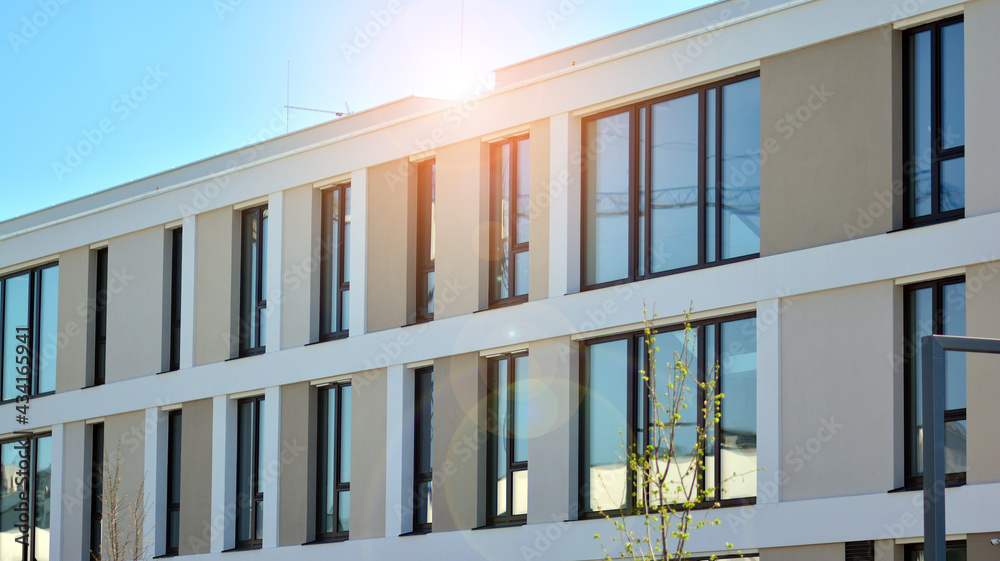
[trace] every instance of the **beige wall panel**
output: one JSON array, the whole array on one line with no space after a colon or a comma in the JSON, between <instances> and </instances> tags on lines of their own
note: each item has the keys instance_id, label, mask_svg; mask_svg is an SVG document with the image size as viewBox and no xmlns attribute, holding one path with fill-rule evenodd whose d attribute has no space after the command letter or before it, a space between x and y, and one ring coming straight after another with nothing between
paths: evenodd
<instances>
[{"instance_id":1,"label":"beige wall panel","mask_svg":"<svg viewBox=\"0 0 1000 561\"><path fill-rule=\"evenodd\" d=\"M529 392L531 408L540 413L529 428L528 523L539 523L575 519L575 506L578 502L577 462L578 450L579 371L575 344L569 336L533 342L529 344Z\"/></svg>"},{"instance_id":2,"label":"beige wall panel","mask_svg":"<svg viewBox=\"0 0 1000 561\"><path fill-rule=\"evenodd\" d=\"M133 503L144 482L146 472L144 458L146 440L149 435L146 431L145 414L142 410L108 417L104 421L105 452L104 457L104 506L102 524L108 524L112 514L108 505L115 501L107 481L114 481L117 469L118 499L128 505ZM130 510L126 506L120 514L119 524L122 529L122 540L126 535ZM102 551L108 551L106 534L102 540ZM152 517L147 517L147 524L153 524Z\"/></svg>"},{"instance_id":3,"label":"beige wall panel","mask_svg":"<svg viewBox=\"0 0 1000 561\"><path fill-rule=\"evenodd\" d=\"M1000 557L1000 547L992 545L990 540L1000 538L1000 532L989 533L969 534L966 539L967 553L967 561L994 561Z\"/></svg>"},{"instance_id":4,"label":"beige wall panel","mask_svg":"<svg viewBox=\"0 0 1000 561\"><path fill-rule=\"evenodd\" d=\"M811 294L789 300L787 309L783 312L781 344L782 470L787 481L782 486L782 500L792 500L884 492L894 487L894 410L886 405L894 402L894 375L892 359L894 340L894 284L887 281Z\"/></svg>"},{"instance_id":5,"label":"beige wall panel","mask_svg":"<svg viewBox=\"0 0 1000 561\"><path fill-rule=\"evenodd\" d=\"M353 377L351 385L352 410L351 415L351 485L350 538L384 537L385 533L386 413L387 377L385 369L366 371Z\"/></svg>"},{"instance_id":6,"label":"beige wall panel","mask_svg":"<svg viewBox=\"0 0 1000 561\"><path fill-rule=\"evenodd\" d=\"M762 156L761 179L761 255L769 255L881 233L892 230L893 130L893 49L880 30L875 29L766 59L761 61L761 138Z\"/></svg>"},{"instance_id":7,"label":"beige wall panel","mask_svg":"<svg viewBox=\"0 0 1000 561\"><path fill-rule=\"evenodd\" d=\"M488 303L489 231L489 145L474 139L438 149L436 157L435 238L435 320L471 313L486 308Z\"/></svg>"},{"instance_id":8,"label":"beige wall panel","mask_svg":"<svg viewBox=\"0 0 1000 561\"><path fill-rule=\"evenodd\" d=\"M60 392L74 390L84 387L87 383L89 366L91 362L91 346L87 343L92 337L90 327L93 321L88 298L93 291L94 284L91 273L90 248L84 247L60 253L59 257L58 336L56 391Z\"/></svg>"},{"instance_id":9,"label":"beige wall panel","mask_svg":"<svg viewBox=\"0 0 1000 561\"><path fill-rule=\"evenodd\" d=\"M239 275L239 252L234 250L238 245L239 223L234 212L229 207L197 215L196 243L195 338L195 365L199 365L226 360L233 356L238 344L235 330L237 313L234 307L234 298L238 298Z\"/></svg>"},{"instance_id":10,"label":"beige wall panel","mask_svg":"<svg viewBox=\"0 0 1000 561\"><path fill-rule=\"evenodd\" d=\"M409 199L412 182L415 186L415 167L404 159L369 168L368 187L368 222L367 299L367 331L372 332L401 326L407 323L412 312L410 292L415 290L411 273L414 269L412 234L416 228L411 228L412 216Z\"/></svg>"},{"instance_id":11,"label":"beige wall panel","mask_svg":"<svg viewBox=\"0 0 1000 561\"><path fill-rule=\"evenodd\" d=\"M761 561L843 561L845 557L845 547L843 543L789 547L762 549L759 556Z\"/></svg>"},{"instance_id":12,"label":"beige wall panel","mask_svg":"<svg viewBox=\"0 0 1000 561\"><path fill-rule=\"evenodd\" d=\"M549 121L545 119L530 123L530 176L529 255L529 300L540 300L548 297L549 237L549 227L552 195L550 191L550 144ZM555 186L557 190L566 186Z\"/></svg>"},{"instance_id":13,"label":"beige wall panel","mask_svg":"<svg viewBox=\"0 0 1000 561\"><path fill-rule=\"evenodd\" d=\"M164 352L166 299L167 258L166 231L161 227L155 227L109 240L108 252L106 380L110 382L158 373L166 369Z\"/></svg>"},{"instance_id":14,"label":"beige wall panel","mask_svg":"<svg viewBox=\"0 0 1000 561\"><path fill-rule=\"evenodd\" d=\"M284 191L282 251L282 292L281 320L282 348L301 346L312 342L311 323L312 308L319 308L319 293L313 290L312 279L319 270L321 257L320 250L319 229L314 229L313 216L313 189L310 185Z\"/></svg>"},{"instance_id":15,"label":"beige wall panel","mask_svg":"<svg viewBox=\"0 0 1000 561\"><path fill-rule=\"evenodd\" d=\"M281 393L281 429L280 484L279 545L295 545L309 542L309 515L311 507L315 504L316 496L310 483L310 467L315 458L315 447L307 445L310 441L311 419L315 418L315 407L311 406L312 389L308 381L283 387Z\"/></svg>"},{"instance_id":16,"label":"beige wall panel","mask_svg":"<svg viewBox=\"0 0 1000 561\"><path fill-rule=\"evenodd\" d=\"M1000 356L970 353L967 358L967 482L971 484L1000 482L1000 422L1000 409L996 404L996 399L1000 394ZM1000 310L1000 260L966 268L966 291L967 305L966 332L968 336L1000 338L1000 324L996 321Z\"/></svg>"},{"instance_id":17,"label":"beige wall panel","mask_svg":"<svg viewBox=\"0 0 1000 561\"><path fill-rule=\"evenodd\" d=\"M1000 57L995 56L1000 50L1000 37L995 30L1000 29L1000 3L981 0L965 4L965 57L966 173L966 216L973 216L1000 211L1000 189L996 189L996 179L1000 173L1000 138L997 133L1000 128L1000 114L997 110L997 91L1000 91Z\"/></svg>"},{"instance_id":18,"label":"beige wall panel","mask_svg":"<svg viewBox=\"0 0 1000 561\"><path fill-rule=\"evenodd\" d=\"M476 352L434 360L434 404L433 427L434 511L433 531L445 531L475 528L485 523L485 473L486 431L479 427L485 427L485 362Z\"/></svg>"},{"instance_id":19,"label":"beige wall panel","mask_svg":"<svg viewBox=\"0 0 1000 561\"><path fill-rule=\"evenodd\" d=\"M212 440L213 408L212 398L184 403L182 411L181 480L180 527L179 551L181 555L209 552L211 536L212 454Z\"/></svg>"}]
</instances>

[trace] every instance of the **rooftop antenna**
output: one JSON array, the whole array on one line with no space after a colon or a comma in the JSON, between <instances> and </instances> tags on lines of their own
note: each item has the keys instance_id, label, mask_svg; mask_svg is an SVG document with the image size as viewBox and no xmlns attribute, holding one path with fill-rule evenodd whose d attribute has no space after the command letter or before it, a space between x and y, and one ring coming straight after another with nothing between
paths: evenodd
<instances>
[{"instance_id":1,"label":"rooftop antenna","mask_svg":"<svg viewBox=\"0 0 1000 561\"><path fill-rule=\"evenodd\" d=\"M352 114L349 107L345 101L346 112L341 112L294 106L290 106L290 60L288 60L286 68L286 103L285 107L286 111L286 135L289 131L289 110L292 109L319 112L332 114L338 117Z\"/></svg>"}]
</instances>

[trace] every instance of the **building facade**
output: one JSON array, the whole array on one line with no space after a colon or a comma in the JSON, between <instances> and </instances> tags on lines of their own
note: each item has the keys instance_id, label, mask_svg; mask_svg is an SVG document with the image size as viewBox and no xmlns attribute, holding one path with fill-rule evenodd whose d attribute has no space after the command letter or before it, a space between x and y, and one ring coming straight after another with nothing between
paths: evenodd
<instances>
[{"instance_id":1,"label":"building facade","mask_svg":"<svg viewBox=\"0 0 1000 561\"><path fill-rule=\"evenodd\" d=\"M637 444L651 434L642 323L653 309L661 354L688 349L698 380L717 380L724 397L711 448L677 460L695 471L720 523L694 532L688 546L698 556L742 554L764 560L919 559L922 539L919 337L931 333L999 337L1000 115L994 104L1000 85L1000 1L908 0L726 0L498 70L495 87L457 103L412 97L0 223L0 559L83 559L109 543L100 526L110 518L108 472L122 497L145 497L150 554L206 559L600 559L617 546L602 512L633 508L636 483L622 463L622 443ZM949 559L994 560L1000 553L1000 436L1000 378L993 358L954 356L948 362L946 405Z\"/></svg>"}]
</instances>

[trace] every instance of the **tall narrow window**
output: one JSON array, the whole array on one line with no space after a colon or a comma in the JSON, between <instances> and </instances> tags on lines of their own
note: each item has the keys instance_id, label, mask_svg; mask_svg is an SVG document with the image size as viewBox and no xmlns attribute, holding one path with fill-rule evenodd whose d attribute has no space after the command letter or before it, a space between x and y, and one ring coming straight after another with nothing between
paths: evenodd
<instances>
[{"instance_id":1,"label":"tall narrow window","mask_svg":"<svg viewBox=\"0 0 1000 561\"><path fill-rule=\"evenodd\" d=\"M0 278L0 395L0 401L10 401L22 396L47 394L55 390L55 373L58 348L56 344L58 327L58 265L47 265Z\"/></svg>"},{"instance_id":2,"label":"tall narrow window","mask_svg":"<svg viewBox=\"0 0 1000 561\"><path fill-rule=\"evenodd\" d=\"M169 346L169 371L180 369L180 341L181 319L181 297L183 237L181 228L176 228L171 233L170 305Z\"/></svg>"},{"instance_id":3,"label":"tall narrow window","mask_svg":"<svg viewBox=\"0 0 1000 561\"><path fill-rule=\"evenodd\" d=\"M166 553L175 555L179 553L180 515L181 477L182 466L181 461L182 415L181 410L173 410L168 413L167 485L166 519Z\"/></svg>"},{"instance_id":4,"label":"tall narrow window","mask_svg":"<svg viewBox=\"0 0 1000 561\"><path fill-rule=\"evenodd\" d=\"M759 255L760 247L760 108L759 78L753 74L591 117L583 122L584 145L583 180L583 287L594 288L624 281L633 281Z\"/></svg>"},{"instance_id":5,"label":"tall narrow window","mask_svg":"<svg viewBox=\"0 0 1000 561\"><path fill-rule=\"evenodd\" d=\"M104 424L94 424L91 428L91 456L90 479L91 483L90 504L90 529L89 533L91 558L98 561L101 557L103 499L104 455L105 451L104 440Z\"/></svg>"},{"instance_id":6,"label":"tall narrow window","mask_svg":"<svg viewBox=\"0 0 1000 561\"><path fill-rule=\"evenodd\" d=\"M529 139L525 135L495 143L491 148L491 247L492 253L491 266L490 303L496 305L524 301L528 298L529 270L529 201L530 189L529 164Z\"/></svg>"},{"instance_id":7,"label":"tall narrow window","mask_svg":"<svg viewBox=\"0 0 1000 561\"><path fill-rule=\"evenodd\" d=\"M587 342L583 351L583 400L581 412L581 503L585 512L635 509L637 493L648 503L698 502L702 493L704 504L751 504L756 494L756 319L751 316L694 324L690 333L681 326L661 330L655 337L657 369L652 372L645 333L611 336ZM713 381L715 394L724 393L715 423L706 432L706 441L699 446L697 429L707 427L698 405L713 398L700 384ZM662 423L673 411L680 416L673 426L673 454L663 447L669 445ZM678 358L692 368L682 385L670 367ZM634 450L649 471L632 472L626 459ZM652 476L665 478L666 483L643 489L637 482ZM680 473L686 473L685 487L696 489L689 495L678 491ZM665 467L662 459L669 454L674 465ZM682 395L685 407L676 405Z\"/></svg>"},{"instance_id":8,"label":"tall narrow window","mask_svg":"<svg viewBox=\"0 0 1000 561\"><path fill-rule=\"evenodd\" d=\"M413 532L427 532L431 530L433 518L432 493L433 489L433 369L428 367L416 370L414 392L415 396L414 423L415 428L414 445L413 512Z\"/></svg>"},{"instance_id":9,"label":"tall narrow window","mask_svg":"<svg viewBox=\"0 0 1000 561\"><path fill-rule=\"evenodd\" d=\"M263 525L263 489L262 434L261 430L264 414L264 396L241 399L238 403L237 468L236 543L237 547L260 547L262 543Z\"/></svg>"},{"instance_id":10,"label":"tall narrow window","mask_svg":"<svg viewBox=\"0 0 1000 561\"><path fill-rule=\"evenodd\" d=\"M244 210L242 216L241 297L240 316L239 351L241 357L264 352L266 340L267 250L267 233L268 211L266 205Z\"/></svg>"},{"instance_id":11,"label":"tall narrow window","mask_svg":"<svg viewBox=\"0 0 1000 561\"><path fill-rule=\"evenodd\" d=\"M526 522L528 490L528 441L526 437L528 417L528 356L525 352L492 358L488 362L487 384L488 388L488 444L489 498L488 523L495 524L521 523Z\"/></svg>"},{"instance_id":12,"label":"tall narrow window","mask_svg":"<svg viewBox=\"0 0 1000 561\"><path fill-rule=\"evenodd\" d=\"M905 108L904 132L906 143L903 171L906 179L905 224L911 226L964 217L965 197L965 164L964 21L960 16L907 30L904 37L906 51L904 68Z\"/></svg>"},{"instance_id":13,"label":"tall narrow window","mask_svg":"<svg viewBox=\"0 0 1000 561\"><path fill-rule=\"evenodd\" d=\"M351 387L349 383L337 383L319 390L318 456L317 477L317 540L332 540L347 539L349 535L350 496L351 398Z\"/></svg>"},{"instance_id":14,"label":"tall narrow window","mask_svg":"<svg viewBox=\"0 0 1000 561\"><path fill-rule=\"evenodd\" d=\"M108 292L108 247L96 251L96 272L95 313L95 340L93 374L93 386L105 384L106 376L106 347Z\"/></svg>"},{"instance_id":15,"label":"tall narrow window","mask_svg":"<svg viewBox=\"0 0 1000 561\"><path fill-rule=\"evenodd\" d=\"M960 277L906 286L904 293L905 355L906 387L907 464L906 481L908 485L922 485L923 457L922 363L920 353L921 337L936 334L964 336L966 332L966 298L964 278ZM945 414L944 450L946 482L961 483L965 482L967 429L966 418L966 353L946 351L945 366Z\"/></svg>"},{"instance_id":16,"label":"tall narrow window","mask_svg":"<svg viewBox=\"0 0 1000 561\"><path fill-rule=\"evenodd\" d=\"M434 320L435 256L435 185L436 165L434 160L418 163L417 170L418 177L417 188L417 277L416 320L420 322Z\"/></svg>"},{"instance_id":17,"label":"tall narrow window","mask_svg":"<svg viewBox=\"0 0 1000 561\"><path fill-rule=\"evenodd\" d=\"M26 437L22 439L0 443L0 470L4 475L0 480L0 499L4 506L0 514L0 532L6 538L0 541L0 560L49 561L51 516L52 439L50 435ZM21 519L22 515L30 522L25 525ZM21 533L26 526L27 534Z\"/></svg>"},{"instance_id":18,"label":"tall narrow window","mask_svg":"<svg viewBox=\"0 0 1000 561\"><path fill-rule=\"evenodd\" d=\"M346 336L349 330L350 314L350 247L351 225L351 184L343 184L324 191L322 197L322 222L321 315L321 341Z\"/></svg>"},{"instance_id":19,"label":"tall narrow window","mask_svg":"<svg viewBox=\"0 0 1000 561\"><path fill-rule=\"evenodd\" d=\"M950 541L946 543L945 559L939 561L967 561L967 546L965 541ZM924 544L919 544L913 544L906 546L906 561L924 561Z\"/></svg>"}]
</instances>

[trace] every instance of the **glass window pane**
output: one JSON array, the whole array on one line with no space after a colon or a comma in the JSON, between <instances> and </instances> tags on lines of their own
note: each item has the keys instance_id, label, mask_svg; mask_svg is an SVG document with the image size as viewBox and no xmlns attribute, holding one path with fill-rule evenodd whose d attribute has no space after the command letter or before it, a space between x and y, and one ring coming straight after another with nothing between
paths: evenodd
<instances>
[{"instance_id":1,"label":"glass window pane","mask_svg":"<svg viewBox=\"0 0 1000 561\"><path fill-rule=\"evenodd\" d=\"M345 331L349 331L350 319L350 290L344 290L341 294L341 309L340 330Z\"/></svg>"},{"instance_id":2,"label":"glass window pane","mask_svg":"<svg viewBox=\"0 0 1000 561\"><path fill-rule=\"evenodd\" d=\"M528 294L529 288L529 251L522 251L515 254L515 281L514 294L519 296Z\"/></svg>"},{"instance_id":3,"label":"glass window pane","mask_svg":"<svg viewBox=\"0 0 1000 561\"><path fill-rule=\"evenodd\" d=\"M651 113L652 123L651 200L652 228L650 244L650 270L655 273L695 265L698 261L698 183L699 157L698 153L699 125L698 93L652 105ZM640 237L644 230L640 226Z\"/></svg>"},{"instance_id":4,"label":"glass window pane","mask_svg":"<svg viewBox=\"0 0 1000 561\"><path fill-rule=\"evenodd\" d=\"M3 356L2 367L3 377L2 400L11 400L22 394L17 389L17 378L30 370L28 363L28 347L17 339L18 333L22 334L22 341L29 325L29 274L25 273L19 276L7 278L3 284L5 293L4 298L5 307L3 321ZM18 331L19 327L24 331Z\"/></svg>"},{"instance_id":5,"label":"glass window pane","mask_svg":"<svg viewBox=\"0 0 1000 561\"><path fill-rule=\"evenodd\" d=\"M588 346L586 351L587 371L586 405L583 425L584 466L588 473L584 477L584 483L587 487L585 506L591 511L618 508L625 504L627 479L624 459L626 455L624 436L628 429L627 414L628 342L623 339Z\"/></svg>"},{"instance_id":6,"label":"glass window pane","mask_svg":"<svg viewBox=\"0 0 1000 561\"><path fill-rule=\"evenodd\" d=\"M268 209L265 208L260 211L260 234L258 242L260 244L261 258L260 268L261 286L261 292L258 296L259 299L266 301L268 289L267 284L268 256Z\"/></svg>"},{"instance_id":7,"label":"glass window pane","mask_svg":"<svg viewBox=\"0 0 1000 561\"><path fill-rule=\"evenodd\" d=\"M513 497L511 511L511 515L526 515L527 511L528 487L528 474L527 470L513 471L512 478L512 483L513 487L512 492Z\"/></svg>"},{"instance_id":8,"label":"glass window pane","mask_svg":"<svg viewBox=\"0 0 1000 561\"><path fill-rule=\"evenodd\" d=\"M908 155L909 161L904 163L904 170L909 168L910 181L909 216L914 217L930 215L931 211L931 160L932 156L931 137L931 64L930 31L923 31L910 36L908 48L910 55L910 73L908 87L910 108L909 123L909 135L910 151Z\"/></svg>"},{"instance_id":9,"label":"glass window pane","mask_svg":"<svg viewBox=\"0 0 1000 561\"><path fill-rule=\"evenodd\" d=\"M909 470L911 475L919 475L922 471L922 424L923 420L922 399L922 365L920 359L920 343L923 336L933 334L933 289L928 287L909 292L906 304L910 312L910 319L906 329L905 351L910 358L908 362L910 373L911 401L909 405L912 426L909 435L911 450Z\"/></svg>"},{"instance_id":10,"label":"glass window pane","mask_svg":"<svg viewBox=\"0 0 1000 561\"><path fill-rule=\"evenodd\" d=\"M585 236L586 260L585 284L589 285L622 279L628 277L629 187L629 113L625 112L587 122L585 126L586 149L585 178Z\"/></svg>"},{"instance_id":11,"label":"glass window pane","mask_svg":"<svg viewBox=\"0 0 1000 561\"><path fill-rule=\"evenodd\" d=\"M637 152L638 162L637 169L638 198L636 202L637 216L635 223L643 231L636 237L637 243L637 274L643 276L647 274L646 253L647 242L645 232L645 226L648 220L646 203L648 193L647 176L647 139L648 107L640 107L638 111L638 121L639 125L637 133Z\"/></svg>"},{"instance_id":12,"label":"glass window pane","mask_svg":"<svg viewBox=\"0 0 1000 561\"><path fill-rule=\"evenodd\" d=\"M351 189L349 185L344 191L344 229L343 250L344 254L343 265L343 282L349 282L351 277L350 258L351 228Z\"/></svg>"},{"instance_id":13,"label":"glass window pane","mask_svg":"<svg viewBox=\"0 0 1000 561\"><path fill-rule=\"evenodd\" d=\"M18 471L19 455L16 441L0 444L0 470L6 475L0 478L0 501L5 505L16 505L19 501L19 492L23 489L23 485L16 485L17 479L7 474L14 474ZM21 561L21 545L14 541L14 536L21 534L17 528L19 523L18 518L19 512L11 507L0 508L0 534L11 538L0 540L0 561Z\"/></svg>"},{"instance_id":14,"label":"glass window pane","mask_svg":"<svg viewBox=\"0 0 1000 561\"><path fill-rule=\"evenodd\" d=\"M944 440L945 446L945 473L963 473L967 471L966 451L967 443L967 421L963 420L959 421L945 422Z\"/></svg>"},{"instance_id":15,"label":"glass window pane","mask_svg":"<svg viewBox=\"0 0 1000 561\"><path fill-rule=\"evenodd\" d=\"M181 478L181 454L182 418L181 414L172 414L169 418L169 422L170 442L169 443L170 453L168 469L169 485L168 485L170 492L168 498L168 503L173 504L180 504Z\"/></svg>"},{"instance_id":16,"label":"glass window pane","mask_svg":"<svg viewBox=\"0 0 1000 561\"><path fill-rule=\"evenodd\" d=\"M713 88L706 92L705 164L706 198L705 226L706 242L706 262L713 262L717 260L716 249L716 234L717 224L716 207L717 203L716 199L717 183L716 173L717 159L717 89Z\"/></svg>"},{"instance_id":17,"label":"glass window pane","mask_svg":"<svg viewBox=\"0 0 1000 561\"><path fill-rule=\"evenodd\" d=\"M758 253L760 249L760 98L759 77L727 85L722 88L722 165L722 259Z\"/></svg>"},{"instance_id":18,"label":"glass window pane","mask_svg":"<svg viewBox=\"0 0 1000 561\"><path fill-rule=\"evenodd\" d=\"M940 210L943 212L951 210L965 208L965 174L964 157L959 157L940 162L939 172L940 192Z\"/></svg>"},{"instance_id":19,"label":"glass window pane","mask_svg":"<svg viewBox=\"0 0 1000 561\"><path fill-rule=\"evenodd\" d=\"M252 442L253 430L253 402L243 402L238 405L238 438L237 479L237 540L241 541L251 539L251 524L253 504L252 476L254 447Z\"/></svg>"},{"instance_id":20,"label":"glass window pane","mask_svg":"<svg viewBox=\"0 0 1000 561\"><path fill-rule=\"evenodd\" d=\"M514 439L513 444L513 462L528 461L530 404L529 397L529 357L525 355L514 357L514 409L513 432Z\"/></svg>"},{"instance_id":21,"label":"glass window pane","mask_svg":"<svg viewBox=\"0 0 1000 561\"><path fill-rule=\"evenodd\" d=\"M351 386L346 386L341 388L341 405L339 429L341 441L340 451L339 449L341 467L340 470L340 483L349 483L351 476Z\"/></svg>"},{"instance_id":22,"label":"glass window pane","mask_svg":"<svg viewBox=\"0 0 1000 561\"><path fill-rule=\"evenodd\" d=\"M516 233L515 243L521 243L528 242L529 238L530 180L529 170L530 152L528 138L517 141L517 168Z\"/></svg>"},{"instance_id":23,"label":"glass window pane","mask_svg":"<svg viewBox=\"0 0 1000 561\"><path fill-rule=\"evenodd\" d=\"M966 336L966 305L965 282L942 286L942 294L941 333L945 335ZM959 352L945 352L945 359L945 410L960 409L966 408L966 363L967 353Z\"/></svg>"},{"instance_id":24,"label":"glass window pane","mask_svg":"<svg viewBox=\"0 0 1000 561\"><path fill-rule=\"evenodd\" d=\"M434 313L434 300L435 278L434 270L426 274L426 304L425 313L429 315Z\"/></svg>"},{"instance_id":25,"label":"glass window pane","mask_svg":"<svg viewBox=\"0 0 1000 561\"><path fill-rule=\"evenodd\" d=\"M170 549L175 549L179 548L179 534L180 510L174 510L169 512L168 513L167 536L167 547Z\"/></svg>"},{"instance_id":26,"label":"glass window pane","mask_svg":"<svg viewBox=\"0 0 1000 561\"><path fill-rule=\"evenodd\" d=\"M416 471L422 473L432 472L432 440L433 434L432 430L433 418L433 381L431 373L420 372L416 376L415 384L416 404L417 440L415 444L415 463Z\"/></svg>"},{"instance_id":27,"label":"glass window pane","mask_svg":"<svg viewBox=\"0 0 1000 561\"><path fill-rule=\"evenodd\" d=\"M34 534L35 538L34 555L35 561L48 561L49 555L51 516L52 436L45 436L34 439L35 453L34 486L35 513L34 520Z\"/></svg>"},{"instance_id":28,"label":"glass window pane","mask_svg":"<svg viewBox=\"0 0 1000 561\"><path fill-rule=\"evenodd\" d=\"M655 343L659 350L656 354L658 368L646 373L651 377L650 384L655 387L657 399L655 408L650 403L649 414L651 421L657 419L666 424L675 413L681 416L673 427L673 451L670 447L668 426L658 438L650 438L655 447L651 469L659 477L665 476L665 484L650 489L650 503L655 504L661 502L672 503L686 499L686 494L678 490L681 485L689 489L695 481L694 465L695 461L694 450L697 443L697 381L698 350L695 331L686 334L685 330L681 329L657 334ZM676 392L682 388L684 393L679 411L673 408ZM679 362L689 366L686 374L676 367ZM668 466L668 457L673 459Z\"/></svg>"},{"instance_id":29,"label":"glass window pane","mask_svg":"<svg viewBox=\"0 0 1000 561\"><path fill-rule=\"evenodd\" d=\"M495 495L495 515L500 516L507 514L507 504L506 500L508 480L508 436L514 431L514 427L510 426L511 420L508 415L510 403L508 390L509 382L509 359L503 358L493 362L491 397L492 397L492 409L491 413L494 417L495 429L490 441L492 446L491 453L493 460L492 470L493 474Z\"/></svg>"},{"instance_id":30,"label":"glass window pane","mask_svg":"<svg viewBox=\"0 0 1000 561\"><path fill-rule=\"evenodd\" d=\"M965 140L964 43L964 22L959 22L941 28L940 45L941 61L941 148L945 149L965 145Z\"/></svg>"},{"instance_id":31,"label":"glass window pane","mask_svg":"<svg viewBox=\"0 0 1000 561\"><path fill-rule=\"evenodd\" d=\"M255 500L254 508L255 512L255 530L253 539L258 540L262 540L263 528L263 501L259 500Z\"/></svg>"},{"instance_id":32,"label":"glass window pane","mask_svg":"<svg viewBox=\"0 0 1000 561\"><path fill-rule=\"evenodd\" d=\"M757 360L756 345L756 318L721 323L721 344L722 354L719 365L721 385L720 390L724 396L721 405L721 470L723 481L722 498L756 497L757 471L757 450L756 427L757 410L756 387Z\"/></svg>"},{"instance_id":33,"label":"glass window pane","mask_svg":"<svg viewBox=\"0 0 1000 561\"><path fill-rule=\"evenodd\" d=\"M417 525L432 523L433 519L432 492L432 482L426 481L415 484L416 506L413 523Z\"/></svg>"},{"instance_id":34,"label":"glass window pane","mask_svg":"<svg viewBox=\"0 0 1000 561\"><path fill-rule=\"evenodd\" d=\"M58 265L42 269L40 295L41 296L38 332L36 336L41 354L38 361L39 369L36 385L33 390L37 393L43 393L55 391L57 353L58 349L56 342L58 333L58 286L59 270Z\"/></svg>"},{"instance_id":35,"label":"glass window pane","mask_svg":"<svg viewBox=\"0 0 1000 561\"><path fill-rule=\"evenodd\" d=\"M350 513L350 496L349 491L341 491L338 495L337 532L348 532L350 527L349 515Z\"/></svg>"},{"instance_id":36,"label":"glass window pane","mask_svg":"<svg viewBox=\"0 0 1000 561\"><path fill-rule=\"evenodd\" d=\"M327 211L327 253L325 262L326 268L326 281L323 288L327 305L323 312L326 316L324 328L328 333L338 330L338 300L339 276L340 272L338 251L340 238L339 228L340 196L339 190L334 189L329 194L326 200L329 207Z\"/></svg>"}]
</instances>

